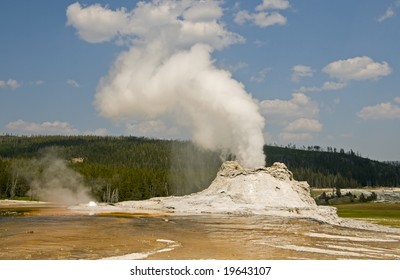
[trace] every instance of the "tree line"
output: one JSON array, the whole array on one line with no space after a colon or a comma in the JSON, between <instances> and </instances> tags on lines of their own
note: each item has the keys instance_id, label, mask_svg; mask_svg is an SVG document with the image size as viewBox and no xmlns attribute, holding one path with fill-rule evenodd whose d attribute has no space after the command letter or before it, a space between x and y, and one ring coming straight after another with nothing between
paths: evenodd
<instances>
[{"instance_id":1,"label":"tree line","mask_svg":"<svg viewBox=\"0 0 400 280\"><path fill-rule=\"evenodd\" d=\"M67 166L83 176L86 185L98 201L130 200L140 200L158 196L185 195L205 189L213 180L222 162L219 153L202 149L188 141L150 139L134 137L63 136L34 136L30 137L6 135L8 136L0 136L0 197L7 198L12 198L16 196L26 196L29 190L31 177L39 176L44 168L37 168L37 159L51 155L57 158L65 160Z\"/></svg>"},{"instance_id":2,"label":"tree line","mask_svg":"<svg viewBox=\"0 0 400 280\"><path fill-rule=\"evenodd\" d=\"M274 146L264 146L264 151L267 156L267 165L277 161L284 162L293 173L297 180L301 180L308 181L311 187L322 188L320 187L339 188L355 188L369 186L377 186L400 187L400 165L386 162L381 162L362 157L353 151L348 152L331 150L308 150Z\"/></svg>"},{"instance_id":3,"label":"tree line","mask_svg":"<svg viewBox=\"0 0 400 280\"><path fill-rule=\"evenodd\" d=\"M139 200L159 196L182 195L200 191L209 186L222 164L220 153L201 149L189 141L151 139L129 136L114 137L110 136L24 136L2 135L0 139L0 198L14 198L28 195L32 179L44 172L43 165L38 165L37 160L49 154L64 160L67 166L82 176L85 184L97 201L113 202L127 200ZM322 187L341 188L371 186L387 186L398 187L400 182L400 165L375 161L361 157L354 153L344 153L318 149L298 149L294 147L279 147L266 145L264 149L267 167L277 161L285 163L294 175L295 179L308 181L311 187Z\"/></svg>"}]
</instances>

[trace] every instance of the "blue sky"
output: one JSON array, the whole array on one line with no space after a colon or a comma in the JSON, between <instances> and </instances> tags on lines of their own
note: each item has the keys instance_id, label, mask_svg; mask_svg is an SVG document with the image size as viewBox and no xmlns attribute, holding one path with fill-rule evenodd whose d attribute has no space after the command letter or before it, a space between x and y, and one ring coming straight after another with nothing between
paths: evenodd
<instances>
[{"instance_id":1,"label":"blue sky","mask_svg":"<svg viewBox=\"0 0 400 280\"><path fill-rule=\"evenodd\" d=\"M272 0L232 1L207 1L201 15L219 23L212 26L225 38L201 37L191 36L191 46L199 40L210 44L212 62L216 68L228 70L234 79L243 85L247 93L251 95L265 121L263 136L266 143L328 146L358 151L364 156L379 160L400 160L400 94L399 90L400 72L400 1L392 0L338 1L302 1ZM121 100L115 112L104 104L111 101L104 96L108 93L99 81L109 76L113 65L118 65L118 59L143 37L150 41L151 34L143 34L140 28L153 23L138 12L133 14L139 1L77 1L7 0L0 3L0 132L23 135L42 134L64 134L131 135L167 138L191 138L190 129L170 113L138 112L150 104L146 103L131 108L135 113L118 113L125 110ZM135 28L128 30L123 24L133 25L134 17L140 18L134 22ZM191 21L198 22L200 16L191 14ZM111 13L113 21L102 21ZM171 5L174 1L166 0L159 3ZM185 49L182 42L173 48ZM98 14L90 18L88 11ZM155 7L160 4L145 1Z\"/></svg>"}]
</instances>

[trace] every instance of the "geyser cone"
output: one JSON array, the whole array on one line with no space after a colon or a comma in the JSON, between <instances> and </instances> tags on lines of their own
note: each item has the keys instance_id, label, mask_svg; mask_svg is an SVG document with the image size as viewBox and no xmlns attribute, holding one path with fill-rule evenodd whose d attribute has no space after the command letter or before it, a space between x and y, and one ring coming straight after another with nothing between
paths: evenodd
<instances>
[{"instance_id":1,"label":"geyser cone","mask_svg":"<svg viewBox=\"0 0 400 280\"><path fill-rule=\"evenodd\" d=\"M132 209L139 211L161 212L175 214L202 214L206 213L225 214L258 214L288 216L307 217L312 217L318 219L323 219L319 216L322 210L323 214L332 218L337 217L332 207L326 207L321 210L320 209L310 195L310 189L308 183L294 180L292 174L283 163L275 163L270 167L262 167L254 169L249 169L243 168L237 161L228 161L223 163L215 179L208 188L200 192L185 196L177 197L153 198L145 201L127 202L122 202L117 205L124 207L133 207Z\"/></svg>"},{"instance_id":2,"label":"geyser cone","mask_svg":"<svg viewBox=\"0 0 400 280\"><path fill-rule=\"evenodd\" d=\"M177 197L163 197L140 201L129 201L118 203L114 206L95 207L97 212L121 212L157 214L166 215L204 215L209 214L236 215L269 215L311 219L330 224L339 226L387 232L398 232L398 230L353 220L339 218L336 213L336 208L328 206L317 206L310 194L310 188L307 182L300 182L295 180L292 174L283 163L275 163L270 167L262 167L254 169L243 168L238 162L228 161L223 163L215 179L208 188L200 192L189 195ZM93 207L85 209L92 211Z\"/></svg>"}]
</instances>

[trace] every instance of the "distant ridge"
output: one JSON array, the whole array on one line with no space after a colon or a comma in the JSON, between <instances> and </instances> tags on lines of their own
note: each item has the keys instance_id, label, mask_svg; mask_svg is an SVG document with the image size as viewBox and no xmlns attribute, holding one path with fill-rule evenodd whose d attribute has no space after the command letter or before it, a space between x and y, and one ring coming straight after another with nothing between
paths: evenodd
<instances>
[{"instance_id":1,"label":"distant ridge","mask_svg":"<svg viewBox=\"0 0 400 280\"><path fill-rule=\"evenodd\" d=\"M94 195L101 200L108 192L112 193L118 189L119 201L128 200L140 200L158 196L183 195L203 190L210 185L223 161L218 152L206 151L195 146L188 141L151 139L147 138L130 136L23 136L4 135L0 137L0 197L9 198L11 194L10 182L15 182L15 196L24 196L29 188L29 182L13 169L15 165L24 165L24 161L40 158L49 151L59 158L67 161L70 168L84 176L86 182L93 190ZM400 165L395 163L381 162L362 157L352 151L347 152L333 148L327 148L323 150L317 146L300 149L293 147L282 147L266 145L264 149L266 156L266 166L270 166L275 162L282 162L292 171L295 179L301 181L307 181L312 188L328 187L333 188L356 188L368 186L400 187ZM232 155L227 155L226 160L232 160L236 158ZM77 158L81 159L79 163L75 163Z\"/></svg>"}]
</instances>

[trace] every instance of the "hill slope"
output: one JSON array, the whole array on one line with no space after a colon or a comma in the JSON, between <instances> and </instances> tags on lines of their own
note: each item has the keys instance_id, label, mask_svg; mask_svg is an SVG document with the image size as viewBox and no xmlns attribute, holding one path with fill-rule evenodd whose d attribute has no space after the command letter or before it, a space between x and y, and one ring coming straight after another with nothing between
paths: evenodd
<instances>
[{"instance_id":1,"label":"hill slope","mask_svg":"<svg viewBox=\"0 0 400 280\"><path fill-rule=\"evenodd\" d=\"M340 152L328 151L305 150L272 146L265 146L264 150L267 155L267 166L277 161L285 163L298 180L304 180L308 181L311 187L337 187L341 188L348 187L383 186L398 187L400 184L400 164L381 162L361 157L351 151L346 154L343 150Z\"/></svg>"},{"instance_id":2,"label":"hill slope","mask_svg":"<svg viewBox=\"0 0 400 280\"><path fill-rule=\"evenodd\" d=\"M67 168L74 170L79 178L90 190L96 199L110 202L118 200L138 200L157 196L182 195L206 189L215 177L222 162L219 153L207 151L198 148L188 141L162 140L131 137L64 136L36 136L32 137L0 136L0 197L24 196L31 190L30 195L33 196L32 187L32 180L40 175L43 182L43 175L54 158L63 159ZM296 180L308 181L311 187L338 187L387 186L397 187L400 183L400 165L379 162L360 157L352 153L305 150L272 146L265 146L267 167L274 162L284 162L293 173ZM232 155L227 159L234 159Z\"/></svg>"}]
</instances>

